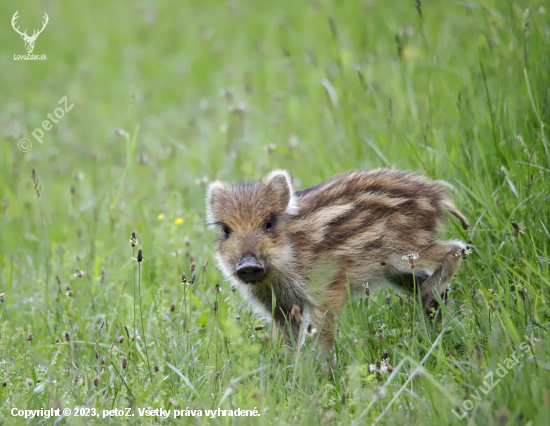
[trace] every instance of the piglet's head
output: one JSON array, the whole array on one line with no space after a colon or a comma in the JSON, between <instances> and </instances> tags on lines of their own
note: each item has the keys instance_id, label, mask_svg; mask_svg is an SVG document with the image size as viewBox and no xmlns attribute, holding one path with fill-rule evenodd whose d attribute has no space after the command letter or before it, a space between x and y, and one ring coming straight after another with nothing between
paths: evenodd
<instances>
[{"instance_id":1,"label":"piglet's head","mask_svg":"<svg viewBox=\"0 0 550 426\"><path fill-rule=\"evenodd\" d=\"M266 281L284 267L285 258L288 257L287 240L285 236L285 222L293 215L299 214L291 178L287 171L277 170L269 174L266 179L257 182L232 185L216 181L209 185L206 199L208 222L218 231L218 241L217 252L220 265L227 276L243 283L254 284Z\"/></svg>"}]
</instances>

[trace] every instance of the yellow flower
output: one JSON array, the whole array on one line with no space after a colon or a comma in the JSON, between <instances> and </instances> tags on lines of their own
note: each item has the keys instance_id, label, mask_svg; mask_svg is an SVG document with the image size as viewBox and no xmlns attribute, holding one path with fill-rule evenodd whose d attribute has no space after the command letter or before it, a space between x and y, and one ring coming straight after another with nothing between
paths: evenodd
<instances>
[{"instance_id":1,"label":"yellow flower","mask_svg":"<svg viewBox=\"0 0 550 426\"><path fill-rule=\"evenodd\" d=\"M162 214L159 214L157 218L159 219L157 220L163 220L165 216L163 215L165 214L160 213Z\"/></svg>"},{"instance_id":2,"label":"yellow flower","mask_svg":"<svg viewBox=\"0 0 550 426\"><path fill-rule=\"evenodd\" d=\"M178 218L175 220L175 224L177 225L181 225L183 223L183 219L182 218Z\"/></svg>"}]
</instances>

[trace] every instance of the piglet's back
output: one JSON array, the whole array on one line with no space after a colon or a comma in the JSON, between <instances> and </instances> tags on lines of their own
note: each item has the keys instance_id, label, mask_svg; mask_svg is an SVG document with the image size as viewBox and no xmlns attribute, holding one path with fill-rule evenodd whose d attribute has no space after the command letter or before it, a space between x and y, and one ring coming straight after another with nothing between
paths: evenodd
<instances>
[{"instance_id":1,"label":"piglet's back","mask_svg":"<svg viewBox=\"0 0 550 426\"><path fill-rule=\"evenodd\" d=\"M363 259L374 251L378 251L377 256L386 256L381 251L387 251L407 253L407 250L418 249L432 243L436 238L441 226L444 212L453 204L436 182L418 175L386 168L367 171L356 171L336 176L323 183L308 189L296 192L299 213L290 228L298 244L310 251L315 259L331 252L345 256L359 255L358 259Z\"/></svg>"}]
</instances>

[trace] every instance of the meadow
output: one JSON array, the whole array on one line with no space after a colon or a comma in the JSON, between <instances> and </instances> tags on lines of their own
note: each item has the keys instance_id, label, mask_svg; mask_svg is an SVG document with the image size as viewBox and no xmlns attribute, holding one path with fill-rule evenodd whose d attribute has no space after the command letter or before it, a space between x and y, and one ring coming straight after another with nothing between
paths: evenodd
<instances>
[{"instance_id":1,"label":"meadow","mask_svg":"<svg viewBox=\"0 0 550 426\"><path fill-rule=\"evenodd\" d=\"M376 0L267 2L226 1L25 1L5 0L0 3L0 203L0 424L38 424L385 425L548 425L550 416L550 131L550 5L545 0L381 1ZM298 351L271 337L271 324L252 313L215 266L215 233L206 227L204 197L207 184L214 180L255 180L277 167L290 171L297 189L307 188L343 171L387 166L414 171L440 181L473 226L466 232L449 216L443 237L471 241L472 250L453 279L443 322L430 321L415 298L385 289L351 300L339 318L335 369L327 368L311 336ZM25 53L25 43L9 24L16 10L21 31L41 28L45 12L50 19L35 43L33 54L48 56L46 60L13 59ZM61 414L24 420L17 410L59 409ZM217 408L248 415L206 415ZM155 411L140 413L142 408L172 410L167 419Z\"/></svg>"}]
</instances>

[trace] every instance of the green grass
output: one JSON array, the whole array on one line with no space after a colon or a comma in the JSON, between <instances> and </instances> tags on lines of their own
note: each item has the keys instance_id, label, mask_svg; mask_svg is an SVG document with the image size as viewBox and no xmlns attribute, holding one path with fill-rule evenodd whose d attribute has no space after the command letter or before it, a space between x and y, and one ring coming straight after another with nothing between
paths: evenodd
<instances>
[{"instance_id":1,"label":"green grass","mask_svg":"<svg viewBox=\"0 0 550 426\"><path fill-rule=\"evenodd\" d=\"M0 309L0 424L24 423L10 409L95 407L99 411L132 406L134 418L114 418L113 423L361 425L376 422L382 425L547 425L550 414L550 348L548 340L550 283L550 9L546 1L424 1L420 1L162 2L19 2L1 1L0 50L0 195L8 200L0 229L0 292L6 295ZM449 217L444 238L472 239L474 249L452 282L451 305L442 324L429 322L413 298L385 300L389 289L349 303L339 319L336 369L327 372L311 339L298 353L268 339L271 324L251 314L215 268L213 235L204 224L204 193L207 180L257 179L276 167L291 171L297 188L306 188L345 170L389 165L448 182L453 199L472 224L470 232L462 231L456 219ZM138 406L178 409L257 409L261 417L182 418L169 420L138 416ZM24 43L8 23L17 9L21 28L39 28L44 11L51 20L36 42L33 54L47 54L47 61L15 61L12 56L25 54ZM30 135L65 96L75 106L44 136L42 145ZM497 373L514 351L524 355L489 393L479 391L489 372ZM381 360L386 350L395 372L378 377L368 367ZM109 419L71 417L66 424L108 423ZM182 271L191 279L190 264L196 261L195 282L188 287L180 282ZM525 353L520 347L526 334L541 339ZM17 142L25 136L34 143L29 153L20 152ZM463 414L466 397L476 406L460 421L450 410ZM128 241L134 230L140 243L133 250ZM143 249L144 262L136 264L137 249Z\"/></svg>"}]
</instances>

